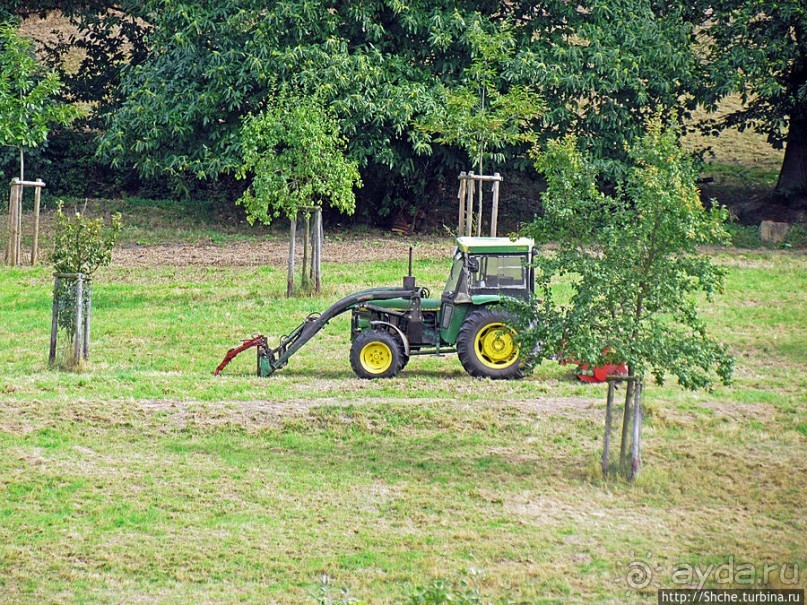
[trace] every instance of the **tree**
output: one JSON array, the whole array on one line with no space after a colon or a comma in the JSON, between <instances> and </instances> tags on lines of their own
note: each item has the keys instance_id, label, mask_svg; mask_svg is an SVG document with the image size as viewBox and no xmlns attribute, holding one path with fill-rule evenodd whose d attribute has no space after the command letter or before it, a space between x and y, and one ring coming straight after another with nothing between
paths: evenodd
<instances>
[{"instance_id":1,"label":"tree","mask_svg":"<svg viewBox=\"0 0 807 605\"><path fill-rule=\"evenodd\" d=\"M326 202L343 213L351 214L355 206L353 188L361 183L356 163L347 159L344 154L346 140L340 133L336 119L317 100L301 98L295 95L281 94L264 113L246 119L241 133L244 161L237 174L239 178L253 177L251 186L238 202L245 207L250 222L259 221L267 225L282 214L289 218L295 217L300 211Z\"/></svg>"},{"instance_id":2,"label":"tree","mask_svg":"<svg viewBox=\"0 0 807 605\"><path fill-rule=\"evenodd\" d=\"M645 135L629 149L630 166L615 195L606 194L597 186L598 171L589 154L580 151L578 138L572 136L549 143L546 153L537 154L537 167L546 176L548 187L542 198L546 214L526 229L540 243L557 242L557 252L537 256L536 292L541 302L517 305L523 335L522 350L533 351L531 363L559 354L566 359L579 360L593 366L626 362L629 382L623 427L623 458L626 454L628 414L635 400L634 422L641 424L641 380L651 375L660 383L670 374L685 388L706 388L716 379L729 382L734 362L725 348L708 335L693 295L703 292L709 300L721 287L724 271L699 254L697 246L726 241L727 234L722 225L727 216L723 207L704 208L700 202L691 162L679 145L675 127L664 127L658 117L649 121ZM634 453L631 478L638 469L638 427L634 432ZM566 298L557 292L558 280L564 280L572 292Z\"/></svg>"},{"instance_id":3,"label":"tree","mask_svg":"<svg viewBox=\"0 0 807 605\"><path fill-rule=\"evenodd\" d=\"M740 93L744 106L718 120L708 120L703 127L708 131L716 132L729 127L750 128L767 135L769 141L776 149L785 146L785 156L775 190L795 209L807 203L807 5L801 0L724 0L720 2L695 2L693 19L702 27L703 71L697 91L698 99L708 108L715 109L718 102L730 93Z\"/></svg>"},{"instance_id":4,"label":"tree","mask_svg":"<svg viewBox=\"0 0 807 605\"><path fill-rule=\"evenodd\" d=\"M69 32L57 31L57 40L44 45L48 65L57 72L63 84L63 98L72 102L81 102L89 107L85 122L91 128L101 128L104 116L119 106L121 101L120 86L121 73L126 67L140 64L147 55L145 36L149 26L141 3L134 0L65 0L57 1L36 0L45 7L58 10L76 29ZM65 56L69 53L80 58L77 66L74 61L65 61Z\"/></svg>"},{"instance_id":5,"label":"tree","mask_svg":"<svg viewBox=\"0 0 807 605\"><path fill-rule=\"evenodd\" d=\"M483 159L486 152L491 152L494 161L505 162L504 147L536 141L535 124L544 108L538 94L528 85L508 86L501 75L514 54L515 41L509 27L504 24L500 30L487 32L478 19L469 26L468 37L472 45L472 64L463 70L458 84L441 84L437 88L433 103L422 117L415 121L415 128L426 135L426 140L415 139L415 150L431 153L430 138L441 144L458 146L466 152L472 164L476 164L479 175L483 173Z\"/></svg>"},{"instance_id":6,"label":"tree","mask_svg":"<svg viewBox=\"0 0 807 605\"><path fill-rule=\"evenodd\" d=\"M316 98L305 98L289 93L285 88L263 113L245 119L240 138L245 160L237 173L238 178L252 178L251 185L237 203L244 205L250 224L257 220L267 225L281 214L292 220L292 241L290 257L288 295L293 293L294 234L297 215L302 211L306 216L305 244L303 267L303 284L307 283L309 275L305 265L308 259L309 223L308 218L315 208L326 203L344 213L352 214L355 207L354 187L361 186L357 163L347 159L344 153L346 142L333 115ZM310 264L310 273L319 292L319 274L314 262ZM316 225L314 234L315 242L320 242L320 226ZM318 254L319 246L315 244L314 253Z\"/></svg>"},{"instance_id":7,"label":"tree","mask_svg":"<svg viewBox=\"0 0 807 605\"><path fill-rule=\"evenodd\" d=\"M153 27L147 35L148 56L142 63L124 70L121 91L123 103L110 119L100 146L102 155L119 165L129 162L144 176L188 174L208 179L235 172L240 162L239 131L242 117L262 111L276 81L292 84L306 94L317 94L336 114L348 144L347 155L358 162L374 200L384 200L391 188L414 201L423 198L430 183L465 164L458 139L449 133L469 123L476 132L488 130L485 122L505 113L503 99L522 100L517 91L537 90L547 106L535 133L544 141L575 133L586 144L605 174L615 179L624 170L625 146L640 134L645 117L663 107L665 119L680 118L696 104L690 93L696 87L695 27L684 7L650 0L596 0L592 2L476 0L403 3L397 0L286 0L274 3L246 0L237 3L206 0L202 2L146 0L139 11ZM431 156L416 153L424 142L417 125L439 120L445 124ZM478 112L481 96L478 66L498 71L485 89L485 115ZM506 60L486 60L482 52L488 44L492 50L504 39ZM453 120L465 114L470 120Z\"/></svg>"},{"instance_id":8,"label":"tree","mask_svg":"<svg viewBox=\"0 0 807 605\"><path fill-rule=\"evenodd\" d=\"M55 72L45 70L37 61L33 53L33 44L31 40L19 34L17 28L7 23L0 26L0 145L20 148L20 179L24 181L24 149L38 146L45 142L50 128L55 124L66 124L78 114L71 105L57 102L54 98L61 84Z\"/></svg>"},{"instance_id":9,"label":"tree","mask_svg":"<svg viewBox=\"0 0 807 605\"><path fill-rule=\"evenodd\" d=\"M645 121L652 115L660 116L666 122L685 119L696 104L691 94L697 82L696 58L691 50L695 41L695 26L684 19L685 10L672 4L641 0L596 0L587 3L550 1L504 3L505 17L513 23L519 52L502 76L510 83L532 83L540 93L547 107L542 117L541 142L574 134L589 153L603 177L614 181L623 177L630 160L626 151L631 142L642 136Z\"/></svg>"}]
</instances>

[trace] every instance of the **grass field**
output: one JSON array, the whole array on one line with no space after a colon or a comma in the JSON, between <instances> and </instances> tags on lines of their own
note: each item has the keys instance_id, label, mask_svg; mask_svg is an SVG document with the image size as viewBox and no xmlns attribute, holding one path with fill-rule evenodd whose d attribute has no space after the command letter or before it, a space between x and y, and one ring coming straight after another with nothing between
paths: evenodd
<instances>
[{"instance_id":1,"label":"grass field","mask_svg":"<svg viewBox=\"0 0 807 605\"><path fill-rule=\"evenodd\" d=\"M807 360L807 257L801 252L715 250L714 259L730 269L726 292L704 311L713 332L730 345L738 361L735 384L711 392L687 393L672 384L648 387L643 472L634 486L598 478L605 387L577 383L566 368L547 363L524 381L500 382L469 379L454 356L417 358L393 381L361 382L350 371L348 317L338 318L281 371L266 380L252 376L255 356L245 353L216 378L210 375L225 351L240 338L261 330L274 342L313 311L321 311L340 296L368 286L399 283L408 242L369 231L361 237L332 235L326 246L323 296L286 300L282 241L272 234L256 237L216 231L221 245L197 242L215 228L175 225L173 233L131 227L111 266L100 271L94 287L93 346L89 368L77 374L47 369L52 281L47 267L0 269L0 602L351 602L441 602L436 595L453 592L454 602L470 602L477 593L487 599L531 603L656 603L656 588L682 586L687 568L712 586L727 578L742 586L751 565L757 586L805 586L807 510ZM415 243L418 281L439 292L447 271L451 241L430 237ZM629 574L650 569L648 580ZM197 241L195 247L165 241Z\"/></svg>"}]
</instances>

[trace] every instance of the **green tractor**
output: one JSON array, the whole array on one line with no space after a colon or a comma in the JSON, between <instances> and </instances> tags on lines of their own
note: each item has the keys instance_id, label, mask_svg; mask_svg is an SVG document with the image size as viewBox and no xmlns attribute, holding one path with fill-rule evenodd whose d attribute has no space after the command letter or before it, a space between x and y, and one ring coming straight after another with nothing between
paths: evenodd
<instances>
[{"instance_id":1,"label":"green tractor","mask_svg":"<svg viewBox=\"0 0 807 605\"><path fill-rule=\"evenodd\" d=\"M352 311L350 363L358 377L369 379L394 377L403 369L412 355L439 355L456 352L464 368L471 376L495 379L513 379L521 376L519 353L514 330L509 326L509 316L497 304L507 298L528 299L534 291L533 255L535 242L527 238L459 237L449 277L440 298L431 298L428 289L416 285L411 266L401 288L376 288L349 295L319 314L312 314L274 348L269 347L265 336L261 335L246 340L229 351L214 373L218 374L238 353L252 347L258 348L257 374L267 376L286 365L287 361L334 317L348 311Z\"/></svg>"}]
</instances>

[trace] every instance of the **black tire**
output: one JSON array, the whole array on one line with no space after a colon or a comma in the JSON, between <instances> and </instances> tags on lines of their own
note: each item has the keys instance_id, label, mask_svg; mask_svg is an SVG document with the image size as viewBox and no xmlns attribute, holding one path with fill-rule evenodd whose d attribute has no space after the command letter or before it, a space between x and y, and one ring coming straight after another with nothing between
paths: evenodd
<instances>
[{"instance_id":1,"label":"black tire","mask_svg":"<svg viewBox=\"0 0 807 605\"><path fill-rule=\"evenodd\" d=\"M358 377L366 379L389 378L396 376L403 366L403 348L397 337L385 331L379 330L367 330L356 336L351 347L350 360L353 371Z\"/></svg>"},{"instance_id":2,"label":"black tire","mask_svg":"<svg viewBox=\"0 0 807 605\"><path fill-rule=\"evenodd\" d=\"M515 332L509 325L511 318L507 313L499 310L483 308L471 312L465 319L458 335L457 346L458 356L464 368L471 376L495 379L514 379L522 376L519 358L519 353L515 340Z\"/></svg>"}]
</instances>

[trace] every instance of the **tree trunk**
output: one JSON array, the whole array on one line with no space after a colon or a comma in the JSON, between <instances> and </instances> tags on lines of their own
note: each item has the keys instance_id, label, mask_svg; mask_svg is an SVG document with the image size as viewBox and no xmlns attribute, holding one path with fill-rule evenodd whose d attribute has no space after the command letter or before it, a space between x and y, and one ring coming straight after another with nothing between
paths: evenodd
<instances>
[{"instance_id":1,"label":"tree trunk","mask_svg":"<svg viewBox=\"0 0 807 605\"><path fill-rule=\"evenodd\" d=\"M776 187L776 193L786 201L788 208L797 209L807 205L807 111L802 110L792 115L790 121L783 162Z\"/></svg>"}]
</instances>

